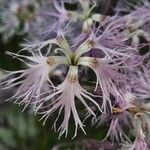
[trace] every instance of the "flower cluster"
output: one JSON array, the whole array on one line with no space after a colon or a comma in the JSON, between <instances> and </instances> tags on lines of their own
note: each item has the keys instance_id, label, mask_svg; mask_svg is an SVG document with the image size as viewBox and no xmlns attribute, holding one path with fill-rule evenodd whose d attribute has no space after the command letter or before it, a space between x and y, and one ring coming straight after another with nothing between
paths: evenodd
<instances>
[{"instance_id":1,"label":"flower cluster","mask_svg":"<svg viewBox=\"0 0 150 150\"><path fill-rule=\"evenodd\" d=\"M54 129L59 132L59 137L68 134L69 122L72 116L74 121L75 129L74 138L77 134L78 127L85 133L83 121L78 112L78 104L82 104L85 111L85 117L93 116L94 123L100 125L103 123L110 123L108 132L105 139L110 139L118 142L122 142L122 149L139 150L149 150L145 140L150 136L150 49L150 3L146 0L133 8L135 9L128 14L123 16L118 14L111 16L103 15L97 12L98 2L93 0L78 0L74 1L68 0L53 0L51 4L50 10L42 14L45 18L45 23L39 25L39 38L33 37L33 40L22 44L23 48L18 54L7 52L11 56L20 60L27 66L27 69L9 72L2 84L4 89L15 88L15 94L7 100L12 100L16 103L24 106L24 109L29 106L35 114L42 115L41 120L44 120L44 124L52 114L56 113L57 117L54 123ZM130 138L134 134L135 138L134 143ZM89 81L88 76L92 76L94 78ZM53 76L57 77L57 81L53 79ZM133 132L130 133L126 131L128 129ZM58 120L62 120L61 124L58 123ZM51 18L49 21L48 16Z\"/></svg>"},{"instance_id":2,"label":"flower cluster","mask_svg":"<svg viewBox=\"0 0 150 150\"><path fill-rule=\"evenodd\" d=\"M15 35L22 35L26 33L30 30L30 25L36 20L40 21L39 9L40 3L39 3L35 0L19 0L13 1L15 0L10 0L8 1L2 1L0 12L1 23L0 28L0 32L2 35L3 41L6 42Z\"/></svg>"}]
</instances>

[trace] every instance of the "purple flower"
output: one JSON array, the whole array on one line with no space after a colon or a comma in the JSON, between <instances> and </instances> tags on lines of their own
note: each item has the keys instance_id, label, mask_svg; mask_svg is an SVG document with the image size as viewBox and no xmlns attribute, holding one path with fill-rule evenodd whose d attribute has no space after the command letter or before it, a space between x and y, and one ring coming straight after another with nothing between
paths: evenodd
<instances>
[{"instance_id":1,"label":"purple flower","mask_svg":"<svg viewBox=\"0 0 150 150\"><path fill-rule=\"evenodd\" d=\"M142 150L140 149L145 150L149 150L149 149L145 140L145 136L141 127L141 120L138 118L136 121L136 138L133 144L129 143L130 144L125 144L123 145L122 150L128 149L131 150Z\"/></svg>"},{"instance_id":2,"label":"purple flower","mask_svg":"<svg viewBox=\"0 0 150 150\"><path fill-rule=\"evenodd\" d=\"M3 36L4 43L5 41L6 43L8 39L12 37L16 34L18 35L22 35L28 32L30 29L31 21L33 24L33 22L37 15L37 12L39 8L39 3L34 0L28 1L29 0L15 1L12 0L8 2L5 1L1 10L1 15L0 13L1 19L0 32ZM22 28L21 26L22 23Z\"/></svg>"},{"instance_id":3,"label":"purple flower","mask_svg":"<svg viewBox=\"0 0 150 150\"><path fill-rule=\"evenodd\" d=\"M142 69L138 71L136 76L134 76L133 81L131 85L133 91L136 96L140 99L148 99L150 96L150 74L149 65L147 66L149 67L142 66L141 68Z\"/></svg>"},{"instance_id":4,"label":"purple flower","mask_svg":"<svg viewBox=\"0 0 150 150\"><path fill-rule=\"evenodd\" d=\"M64 118L62 123L58 129L59 133L59 138L62 134L66 133L66 137L68 133L68 128L69 122L71 115L72 112L75 124L75 131L74 138L77 134L78 125L81 128L84 133L85 133L83 126L84 128L84 126L78 115L75 105L75 101L76 101L75 97L79 98L78 99L85 107L89 112L90 113L95 116L94 112L92 110L85 100L86 99L93 103L99 110L99 105L96 103L92 97L93 95L81 87L78 80L78 71L77 67L73 66L70 66L67 77L66 78L63 83L57 86L54 93L46 97L41 99L40 102L41 103L38 109L39 113L43 115L42 119L44 118L45 122L50 115L52 113L58 109L59 109L59 114L57 118L55 123L54 122L54 126L56 129L56 125L55 124L57 121L59 117L63 110L64 108ZM54 98L55 96L56 98L52 104L45 106L42 105L47 101L50 103L51 99ZM42 108L44 108L47 110L42 111Z\"/></svg>"},{"instance_id":5,"label":"purple flower","mask_svg":"<svg viewBox=\"0 0 150 150\"><path fill-rule=\"evenodd\" d=\"M83 121L89 116L93 116L95 122L99 125L103 123L108 123L109 127L105 140L108 139L122 143L122 149L141 149L148 150L145 140L150 136L150 105L149 101L150 95L150 71L149 52L144 55L140 55L140 49L148 45L150 41L149 28L148 29L150 19L149 6L148 0L143 2L141 7L135 7L135 9L127 15L121 16L117 14L114 16L103 16L95 10L97 3L93 0L78 0L74 1L70 0L54 0L49 2L50 6L45 6L36 13L37 26L32 26L36 28L38 37L34 37L35 33L26 43L22 43L23 49L16 54L9 52L6 53L23 62L27 68L21 70L9 72L5 79L1 85L5 89L14 88L15 95L6 100L11 100L20 105L24 105L24 110L28 105L34 113L40 115L44 125L51 115L58 112L53 126L55 131L59 132L59 138L63 135L68 136L69 123L72 116L75 129L73 139L77 134L78 127L85 133ZM8 27L18 27L20 18L27 19L24 23L30 24L30 20L35 14L30 19L30 15L26 17L26 5L21 6L20 13L16 18L16 14L20 5L15 5L12 19L17 21L8 23ZM88 112L83 115L85 119L81 119L78 107L78 103L84 105L83 109ZM77 7L73 10L69 10L67 5L74 6L74 3ZM136 137L134 143L130 138L130 133ZM142 43L140 40L142 36L147 41ZM97 111L102 114L97 117ZM129 129L131 133L126 132L125 129ZM9 33L14 34L14 29ZM25 51L25 55L19 54ZM61 116L63 116L61 121Z\"/></svg>"},{"instance_id":6,"label":"purple flower","mask_svg":"<svg viewBox=\"0 0 150 150\"><path fill-rule=\"evenodd\" d=\"M27 56L16 54L15 54L8 52L8 54L18 58L18 59L22 61L29 67L28 69L10 72L7 76L9 79L4 82L3 82L5 89L11 88L13 87L17 87L17 89L13 97L12 97L7 100L11 100L15 99L15 103L22 105L26 108L29 104L34 103L35 106L38 105L38 100L42 97L40 96L46 93L44 92L48 92L49 94L49 90L51 91L54 86L52 82L49 78L49 75L56 66L60 63L65 63L66 60L62 57L59 63L59 57L55 56L49 57L44 57L40 52L37 56L37 54L33 54L32 56ZM12 77L13 75L13 79Z\"/></svg>"}]
</instances>

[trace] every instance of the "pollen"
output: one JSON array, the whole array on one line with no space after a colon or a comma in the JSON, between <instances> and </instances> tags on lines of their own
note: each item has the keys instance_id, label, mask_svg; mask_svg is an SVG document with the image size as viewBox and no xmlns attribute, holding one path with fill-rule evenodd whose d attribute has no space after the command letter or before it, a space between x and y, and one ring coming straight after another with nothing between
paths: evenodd
<instances>
[{"instance_id":1,"label":"pollen","mask_svg":"<svg viewBox=\"0 0 150 150\"><path fill-rule=\"evenodd\" d=\"M91 66L92 68L96 68L100 65L99 61L95 58L94 57L91 61Z\"/></svg>"},{"instance_id":2,"label":"pollen","mask_svg":"<svg viewBox=\"0 0 150 150\"><path fill-rule=\"evenodd\" d=\"M136 115L138 112L139 111L135 108L137 107L129 107L128 110L131 114Z\"/></svg>"},{"instance_id":3,"label":"pollen","mask_svg":"<svg viewBox=\"0 0 150 150\"><path fill-rule=\"evenodd\" d=\"M118 107L113 107L112 110L114 114L122 113L123 111L124 110Z\"/></svg>"},{"instance_id":4,"label":"pollen","mask_svg":"<svg viewBox=\"0 0 150 150\"><path fill-rule=\"evenodd\" d=\"M68 75L68 77L67 78L70 83L75 83L77 80L77 76L75 75Z\"/></svg>"},{"instance_id":5,"label":"pollen","mask_svg":"<svg viewBox=\"0 0 150 150\"><path fill-rule=\"evenodd\" d=\"M136 107L130 107L127 109L125 109L133 115L136 115L138 113L138 109L137 111ZM124 110L121 108L117 107L113 107L112 110L114 114L118 114L123 112Z\"/></svg>"},{"instance_id":6,"label":"pollen","mask_svg":"<svg viewBox=\"0 0 150 150\"><path fill-rule=\"evenodd\" d=\"M56 64L56 62L54 58L48 58L47 60L47 64L51 66L55 64Z\"/></svg>"}]
</instances>

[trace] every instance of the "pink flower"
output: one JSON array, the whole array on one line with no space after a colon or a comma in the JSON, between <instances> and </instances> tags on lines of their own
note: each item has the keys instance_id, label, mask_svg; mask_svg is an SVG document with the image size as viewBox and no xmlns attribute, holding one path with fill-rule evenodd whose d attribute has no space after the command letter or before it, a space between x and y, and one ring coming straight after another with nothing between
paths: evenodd
<instances>
[{"instance_id":1,"label":"pink flower","mask_svg":"<svg viewBox=\"0 0 150 150\"><path fill-rule=\"evenodd\" d=\"M135 135L136 133L136 138L133 144L129 143L123 144L122 149L123 150L127 150L125 149L132 150L149 150L149 149L145 140L145 136L142 129L142 123L140 119L141 118L136 118L136 122L135 126L136 124L135 133L136 131Z\"/></svg>"},{"instance_id":2,"label":"pink flower","mask_svg":"<svg viewBox=\"0 0 150 150\"><path fill-rule=\"evenodd\" d=\"M100 107L99 106L92 97L95 95L93 95L81 87L78 80L78 68L74 66L70 66L67 77L66 78L64 82L56 87L55 92L40 100L40 105L37 109L37 111L38 113L43 115L41 119L45 119L44 124L48 118L51 114L57 110L59 110L59 114L54 124L55 129L56 127L56 123L63 110L64 114L64 118L63 121L58 129L59 133L59 137L65 133L67 137L68 131L68 127L70 118L72 113L74 119L75 125L75 132L74 137L76 136L78 127L80 127L85 134L84 127L83 129L84 126L78 115L75 102L77 101L77 99L83 104L88 111L88 112L94 116L95 116L95 114L85 100L85 99L94 104L100 111ZM49 102L49 105L45 105L44 106L45 102ZM52 102L51 103L53 97L54 98L56 99Z\"/></svg>"},{"instance_id":3,"label":"pink flower","mask_svg":"<svg viewBox=\"0 0 150 150\"><path fill-rule=\"evenodd\" d=\"M136 76L132 76L135 78L132 79L133 81L131 85L131 86L133 90L133 92L138 98L144 100L142 99L146 99L150 97L150 69L149 71L148 67L142 66L138 72L137 72ZM147 66L149 66L148 64Z\"/></svg>"},{"instance_id":4,"label":"pink flower","mask_svg":"<svg viewBox=\"0 0 150 150\"><path fill-rule=\"evenodd\" d=\"M55 56L49 57L44 57L39 51L39 54L38 55L33 53L33 56L27 56L16 54L14 54L10 52L7 53L10 55L11 55L24 62L29 68L24 70L14 71L10 72L7 76L8 79L2 83L6 89L14 87L18 88L13 96L7 100L11 100L15 99L15 103L17 103L20 105L24 105L25 109L29 104L34 102L35 105L35 107L42 94L45 94L45 92L50 92L48 91L55 87L49 78L50 71L51 72L59 63L59 57ZM65 63L65 59L64 61L62 56L60 61L62 64L62 59Z\"/></svg>"},{"instance_id":5,"label":"pink flower","mask_svg":"<svg viewBox=\"0 0 150 150\"><path fill-rule=\"evenodd\" d=\"M122 68L118 65L121 65L121 63L111 64L111 62L112 60L107 58L107 57L100 59L101 58L87 57L81 57L79 60L79 64L82 65L90 67L95 73L96 75L97 80L96 82L96 86L95 91L99 85L102 92L102 100L103 98L102 104L102 108L106 113L106 109L109 105L112 110L111 96L113 95L115 97L120 96L120 93L117 86L118 85L121 83L125 83L126 81L126 79L125 74L120 73L118 72L119 68Z\"/></svg>"},{"instance_id":6,"label":"pink flower","mask_svg":"<svg viewBox=\"0 0 150 150\"><path fill-rule=\"evenodd\" d=\"M133 144L128 143L130 144L128 144L123 146L121 150L149 150L149 149L144 139L142 138L136 138L136 139Z\"/></svg>"}]
</instances>

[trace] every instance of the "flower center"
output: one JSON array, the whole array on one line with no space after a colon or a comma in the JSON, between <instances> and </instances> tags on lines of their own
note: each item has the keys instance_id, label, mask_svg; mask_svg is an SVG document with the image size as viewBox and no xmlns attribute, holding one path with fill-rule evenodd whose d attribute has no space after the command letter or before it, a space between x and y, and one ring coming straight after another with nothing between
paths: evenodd
<instances>
[{"instance_id":1,"label":"flower center","mask_svg":"<svg viewBox=\"0 0 150 150\"><path fill-rule=\"evenodd\" d=\"M70 56L71 64L72 66L76 66L78 61L77 59L76 61L76 57L75 54L73 54Z\"/></svg>"}]
</instances>

